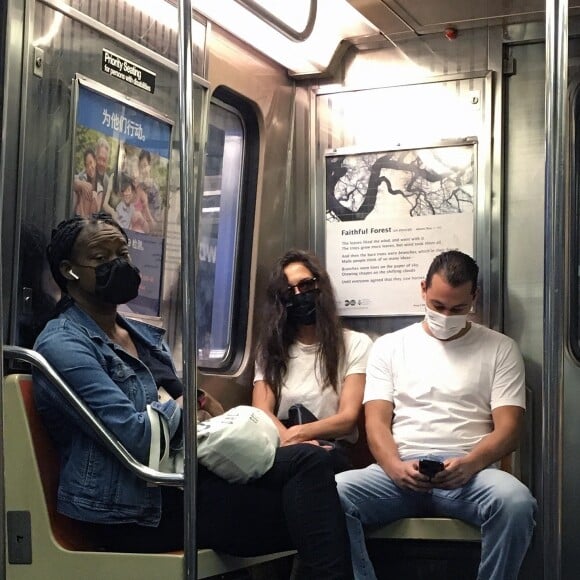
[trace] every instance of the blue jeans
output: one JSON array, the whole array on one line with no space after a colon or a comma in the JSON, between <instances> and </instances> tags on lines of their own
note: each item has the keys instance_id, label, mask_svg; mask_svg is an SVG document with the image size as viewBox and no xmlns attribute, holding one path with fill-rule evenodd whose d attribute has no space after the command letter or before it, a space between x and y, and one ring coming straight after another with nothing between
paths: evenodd
<instances>
[{"instance_id":1,"label":"blue jeans","mask_svg":"<svg viewBox=\"0 0 580 580\"><path fill-rule=\"evenodd\" d=\"M515 580L531 540L535 524L534 520L537 504L526 486L509 474L496 468L488 468L478 473L463 487L451 490L434 489L427 493L402 490L386 475L380 466L374 464L363 469L347 471L336 475L338 491L346 517L351 546L351 552L355 580L377 580L365 544L364 527L382 525L403 518L445 516L459 519L481 528L482 538L481 560L478 573L478 580Z\"/></svg>"}]
</instances>

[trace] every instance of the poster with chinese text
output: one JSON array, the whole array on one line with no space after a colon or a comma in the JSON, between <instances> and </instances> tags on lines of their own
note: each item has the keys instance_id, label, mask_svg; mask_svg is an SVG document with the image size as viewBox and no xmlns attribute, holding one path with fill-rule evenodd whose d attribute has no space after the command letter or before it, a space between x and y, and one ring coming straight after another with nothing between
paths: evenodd
<instances>
[{"instance_id":1,"label":"poster with chinese text","mask_svg":"<svg viewBox=\"0 0 580 580\"><path fill-rule=\"evenodd\" d=\"M127 233L132 261L140 269L142 280L138 297L119 309L125 313L159 317L164 252L170 153L171 149L172 122L163 115L85 78L78 76L75 83L76 102L74 124L73 169L71 200L71 213L85 217L101 212L107 212Z\"/></svg>"}]
</instances>

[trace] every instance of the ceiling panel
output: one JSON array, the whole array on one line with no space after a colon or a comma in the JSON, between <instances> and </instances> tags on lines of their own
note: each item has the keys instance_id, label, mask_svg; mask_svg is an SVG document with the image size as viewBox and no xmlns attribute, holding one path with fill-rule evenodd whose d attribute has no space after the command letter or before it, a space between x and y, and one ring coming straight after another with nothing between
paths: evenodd
<instances>
[{"instance_id":1,"label":"ceiling panel","mask_svg":"<svg viewBox=\"0 0 580 580\"><path fill-rule=\"evenodd\" d=\"M409 27L404 23L402 19L397 16L395 12L389 9L384 3L379 0L349 0L347 1L380 30L386 34L393 34L409 32Z\"/></svg>"},{"instance_id":2,"label":"ceiling panel","mask_svg":"<svg viewBox=\"0 0 580 580\"><path fill-rule=\"evenodd\" d=\"M450 25L454 25L460 28L469 28L504 22L525 21L542 19L546 0L347 0L350 4L358 10L387 36L396 36L407 33L423 33L441 30ZM569 0L570 9L580 7L580 0Z\"/></svg>"}]
</instances>

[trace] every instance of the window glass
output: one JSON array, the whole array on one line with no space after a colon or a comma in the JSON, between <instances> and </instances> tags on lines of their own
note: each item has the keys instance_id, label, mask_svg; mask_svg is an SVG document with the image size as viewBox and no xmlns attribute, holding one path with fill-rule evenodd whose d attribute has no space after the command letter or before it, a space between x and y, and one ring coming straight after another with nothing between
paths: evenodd
<instances>
[{"instance_id":1,"label":"window glass","mask_svg":"<svg viewBox=\"0 0 580 580\"><path fill-rule=\"evenodd\" d=\"M241 190L245 136L242 120L236 112L213 102L210 106L208 137L206 151L205 174L199 228L199 265L197 273L197 291L196 295L197 313L197 341L199 365L209 367L217 367L222 365L229 355L232 336L232 316L235 304L236 270L240 225Z\"/></svg>"}]
</instances>

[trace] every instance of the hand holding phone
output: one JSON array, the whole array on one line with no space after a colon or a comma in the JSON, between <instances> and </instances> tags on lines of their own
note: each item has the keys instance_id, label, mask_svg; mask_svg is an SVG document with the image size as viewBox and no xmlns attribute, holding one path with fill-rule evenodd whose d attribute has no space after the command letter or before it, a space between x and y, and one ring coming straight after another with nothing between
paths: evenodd
<instances>
[{"instance_id":1,"label":"hand holding phone","mask_svg":"<svg viewBox=\"0 0 580 580\"><path fill-rule=\"evenodd\" d=\"M419 472L425 475L430 479L435 476L439 472L444 470L444 463L440 457L430 455L423 458L419 459Z\"/></svg>"}]
</instances>

